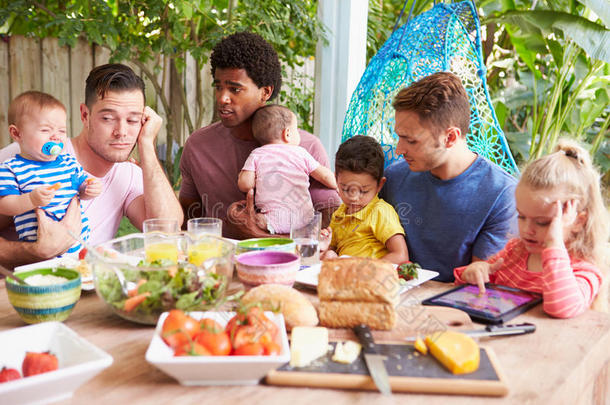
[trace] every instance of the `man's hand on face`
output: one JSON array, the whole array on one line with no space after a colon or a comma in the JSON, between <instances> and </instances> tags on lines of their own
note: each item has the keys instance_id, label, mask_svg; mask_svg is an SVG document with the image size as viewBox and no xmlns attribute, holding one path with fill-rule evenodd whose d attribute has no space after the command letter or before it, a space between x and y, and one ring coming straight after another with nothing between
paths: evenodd
<instances>
[{"instance_id":1,"label":"man's hand on face","mask_svg":"<svg viewBox=\"0 0 610 405\"><path fill-rule=\"evenodd\" d=\"M71 201L62 220L58 222L47 216L43 210L39 209L35 210L38 224L37 237L37 241L33 244L36 254L43 258L50 258L65 252L76 242L69 234L65 228L69 228L75 235L80 235L81 229L81 219L80 204L78 198L74 197Z\"/></svg>"},{"instance_id":2,"label":"man's hand on face","mask_svg":"<svg viewBox=\"0 0 610 405\"><path fill-rule=\"evenodd\" d=\"M146 143L154 146L155 139L161 127L163 120L152 108L146 106L143 113L142 118L142 126L140 132L138 136L138 143L141 144Z\"/></svg>"}]
</instances>

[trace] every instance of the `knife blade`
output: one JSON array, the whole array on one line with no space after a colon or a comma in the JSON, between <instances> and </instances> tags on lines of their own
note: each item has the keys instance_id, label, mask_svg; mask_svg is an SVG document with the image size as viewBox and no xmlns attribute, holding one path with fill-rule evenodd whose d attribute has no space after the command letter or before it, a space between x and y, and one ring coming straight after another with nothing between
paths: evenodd
<instances>
[{"instance_id":1,"label":"knife blade","mask_svg":"<svg viewBox=\"0 0 610 405\"><path fill-rule=\"evenodd\" d=\"M366 325L360 324L352 329L362 345L362 348L365 361L370 374L376 386L383 395L391 395L391 389L387 372L384 363L386 356L379 354L378 348L374 341L370 328Z\"/></svg>"},{"instance_id":2,"label":"knife blade","mask_svg":"<svg viewBox=\"0 0 610 405\"><path fill-rule=\"evenodd\" d=\"M522 324L494 325L487 325L484 329L466 330L461 330L457 331L473 337L483 337L504 336L526 334L535 332L536 326L530 323L520 323ZM406 341L413 342L417 339L417 336L410 336L405 338Z\"/></svg>"}]
</instances>

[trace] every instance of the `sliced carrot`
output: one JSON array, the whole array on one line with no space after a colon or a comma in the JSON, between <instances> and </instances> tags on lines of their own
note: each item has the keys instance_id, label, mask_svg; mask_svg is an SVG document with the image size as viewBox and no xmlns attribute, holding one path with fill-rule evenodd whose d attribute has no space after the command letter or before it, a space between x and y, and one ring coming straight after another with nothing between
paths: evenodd
<instances>
[{"instance_id":1,"label":"sliced carrot","mask_svg":"<svg viewBox=\"0 0 610 405\"><path fill-rule=\"evenodd\" d=\"M61 188L61 183L56 183L48 187L49 190L57 190Z\"/></svg>"},{"instance_id":2,"label":"sliced carrot","mask_svg":"<svg viewBox=\"0 0 610 405\"><path fill-rule=\"evenodd\" d=\"M145 279L139 279L136 286L127 292L129 297L133 297L137 295L139 287L145 283L146 283L147 280Z\"/></svg>"},{"instance_id":3,"label":"sliced carrot","mask_svg":"<svg viewBox=\"0 0 610 405\"><path fill-rule=\"evenodd\" d=\"M138 306L149 296L150 296L150 292L145 292L145 293L133 296L133 297L127 299L124 304L124 308L123 308L126 312L130 312L136 308Z\"/></svg>"}]
</instances>

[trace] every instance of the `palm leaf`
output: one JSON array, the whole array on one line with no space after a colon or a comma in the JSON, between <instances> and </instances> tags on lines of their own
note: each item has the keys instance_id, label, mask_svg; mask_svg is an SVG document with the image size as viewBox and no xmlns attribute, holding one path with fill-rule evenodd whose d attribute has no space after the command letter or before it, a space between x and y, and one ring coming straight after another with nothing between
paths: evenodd
<instances>
[{"instance_id":1,"label":"palm leaf","mask_svg":"<svg viewBox=\"0 0 610 405\"><path fill-rule=\"evenodd\" d=\"M601 25L578 16L567 13L547 10L511 10L490 18L490 21L502 23L506 23L518 26L524 30L530 30L533 26L547 34L556 30L562 31L565 36L571 39L587 53L591 58L610 63L610 31Z\"/></svg>"}]
</instances>

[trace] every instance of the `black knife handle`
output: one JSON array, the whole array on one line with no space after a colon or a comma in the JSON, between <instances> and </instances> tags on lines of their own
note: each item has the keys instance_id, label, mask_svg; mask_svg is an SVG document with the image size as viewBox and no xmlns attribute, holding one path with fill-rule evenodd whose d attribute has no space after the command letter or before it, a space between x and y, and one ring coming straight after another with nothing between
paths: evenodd
<instances>
[{"instance_id":1,"label":"black knife handle","mask_svg":"<svg viewBox=\"0 0 610 405\"><path fill-rule=\"evenodd\" d=\"M379 353L376 345L373 338L372 333L369 327L365 324L361 324L354 327L353 330L355 334L358 338L362 346L364 353L368 353L377 354Z\"/></svg>"},{"instance_id":2,"label":"black knife handle","mask_svg":"<svg viewBox=\"0 0 610 405\"><path fill-rule=\"evenodd\" d=\"M516 330L516 329L520 330L523 334L535 332L536 328L537 327L533 324L525 322L520 324L496 325L487 325L486 330L490 332L505 331Z\"/></svg>"}]
</instances>

